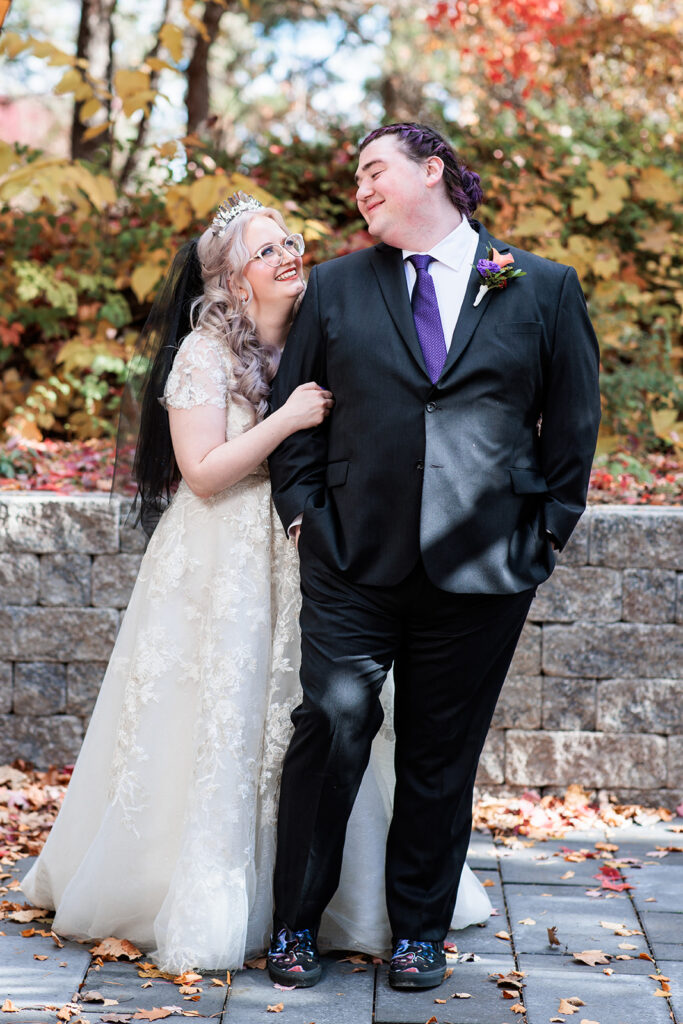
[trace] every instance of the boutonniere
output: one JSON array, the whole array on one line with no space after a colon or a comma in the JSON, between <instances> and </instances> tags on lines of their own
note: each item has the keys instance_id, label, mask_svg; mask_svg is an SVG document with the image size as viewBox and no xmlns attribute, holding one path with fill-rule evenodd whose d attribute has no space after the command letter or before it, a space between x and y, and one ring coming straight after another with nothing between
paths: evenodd
<instances>
[{"instance_id":1,"label":"boutonniere","mask_svg":"<svg viewBox=\"0 0 683 1024\"><path fill-rule=\"evenodd\" d=\"M488 290L506 288L510 280L520 276L525 276L526 272L514 268L514 257L509 253L500 254L491 244L487 244L487 258L478 260L475 268L483 279L474 302L475 308L479 304Z\"/></svg>"}]
</instances>

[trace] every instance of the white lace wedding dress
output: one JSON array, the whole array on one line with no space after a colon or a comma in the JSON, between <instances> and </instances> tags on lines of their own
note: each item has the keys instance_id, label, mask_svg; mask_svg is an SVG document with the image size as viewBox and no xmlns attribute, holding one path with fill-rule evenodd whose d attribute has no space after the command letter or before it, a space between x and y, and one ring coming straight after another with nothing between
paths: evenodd
<instances>
[{"instance_id":1,"label":"white lace wedding dress","mask_svg":"<svg viewBox=\"0 0 683 1024\"><path fill-rule=\"evenodd\" d=\"M272 877L280 764L290 736L290 713L299 701L298 570L295 548L286 538L272 505L266 465L210 500L198 499L183 481L148 545L62 809L40 856L22 884L25 895L38 906L56 908L55 932L78 938L121 937L133 941L166 970L235 968L267 945L272 919ZM391 939L384 900L383 864L393 785L390 689L386 689L387 715L349 825L341 884L321 926L321 945L386 954ZM166 403L178 409L208 404L226 409L227 440L254 425L252 410L229 396L230 358L221 346L194 332L183 342L166 385ZM491 907L483 887L466 867L458 895L454 928L488 919Z\"/></svg>"}]
</instances>

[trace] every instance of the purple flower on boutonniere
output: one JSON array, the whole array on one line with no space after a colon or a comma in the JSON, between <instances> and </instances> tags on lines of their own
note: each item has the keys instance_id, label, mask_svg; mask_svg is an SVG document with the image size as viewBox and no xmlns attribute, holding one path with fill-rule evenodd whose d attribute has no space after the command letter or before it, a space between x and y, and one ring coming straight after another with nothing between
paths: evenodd
<instances>
[{"instance_id":1,"label":"purple flower on boutonniere","mask_svg":"<svg viewBox=\"0 0 683 1024\"><path fill-rule=\"evenodd\" d=\"M521 276L525 276L526 272L514 268L514 257L509 253L499 253L491 244L487 244L487 258L483 258L478 261L475 268L482 278L484 283L480 285L479 291L474 302L475 308L479 304L489 289L502 289L507 287L509 281Z\"/></svg>"}]
</instances>

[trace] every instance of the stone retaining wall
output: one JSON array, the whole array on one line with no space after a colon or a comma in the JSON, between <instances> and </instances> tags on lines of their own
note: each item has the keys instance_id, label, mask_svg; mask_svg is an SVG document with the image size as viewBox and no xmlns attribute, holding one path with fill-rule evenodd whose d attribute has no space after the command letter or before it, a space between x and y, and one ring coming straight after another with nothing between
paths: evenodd
<instances>
[{"instance_id":1,"label":"stone retaining wall","mask_svg":"<svg viewBox=\"0 0 683 1024\"><path fill-rule=\"evenodd\" d=\"M582 519L550 580L539 589L496 712L477 778L481 792L506 793L528 787L560 792L571 782L614 793L620 800L675 805L683 800L683 508L611 507L592 507ZM12 493L0 496L0 764L22 756L40 766L74 761L144 549L144 536L119 525L119 505L103 496L62 497Z\"/></svg>"}]
</instances>

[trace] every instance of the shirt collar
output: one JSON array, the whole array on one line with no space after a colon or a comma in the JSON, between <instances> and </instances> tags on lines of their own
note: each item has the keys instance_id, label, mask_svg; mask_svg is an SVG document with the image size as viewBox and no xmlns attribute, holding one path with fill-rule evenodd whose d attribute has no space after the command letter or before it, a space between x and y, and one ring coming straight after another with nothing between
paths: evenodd
<instances>
[{"instance_id":1,"label":"shirt collar","mask_svg":"<svg viewBox=\"0 0 683 1024\"><path fill-rule=\"evenodd\" d=\"M470 225L467 219L463 217L459 225L425 253L433 256L437 260L456 271L460 270L464 260L468 255L473 244L473 236L477 237L477 233ZM402 253L404 261L419 251L403 249Z\"/></svg>"}]
</instances>

